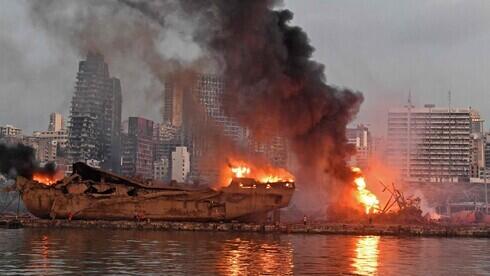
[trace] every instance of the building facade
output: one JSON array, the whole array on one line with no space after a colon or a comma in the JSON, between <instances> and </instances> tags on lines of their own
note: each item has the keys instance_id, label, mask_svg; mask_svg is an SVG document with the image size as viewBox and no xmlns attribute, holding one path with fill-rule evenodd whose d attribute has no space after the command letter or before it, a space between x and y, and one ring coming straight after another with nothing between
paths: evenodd
<instances>
[{"instance_id":1,"label":"building facade","mask_svg":"<svg viewBox=\"0 0 490 276\"><path fill-rule=\"evenodd\" d=\"M34 137L37 137L42 139L46 139L50 140L55 141L60 148L65 149L68 145L68 134L67 130L63 129L55 131L47 130L49 131L35 131L33 134Z\"/></svg>"},{"instance_id":2,"label":"building facade","mask_svg":"<svg viewBox=\"0 0 490 276\"><path fill-rule=\"evenodd\" d=\"M427 105L422 108L416 108L410 104L404 107L390 109L388 115L387 150L387 162L398 170L402 178L408 181L419 182L466 182L475 173L473 167L478 165L478 158L475 158L475 144L474 140L480 131L482 122L477 111L467 108L438 108L433 105Z\"/></svg>"},{"instance_id":3,"label":"building facade","mask_svg":"<svg viewBox=\"0 0 490 276\"><path fill-rule=\"evenodd\" d=\"M151 179L154 177L153 170L154 163L153 128L153 121L137 117L130 117L128 121L128 132L123 145L122 162L122 171L123 175L132 177L136 176L145 179Z\"/></svg>"},{"instance_id":4,"label":"building facade","mask_svg":"<svg viewBox=\"0 0 490 276\"><path fill-rule=\"evenodd\" d=\"M17 137L22 136L22 130L11 125L6 125L4 126L0 126L0 137Z\"/></svg>"},{"instance_id":5,"label":"building facade","mask_svg":"<svg viewBox=\"0 0 490 276\"><path fill-rule=\"evenodd\" d=\"M169 179L169 167L170 169L169 159L162 159L158 160L154 160L153 165L153 179L157 180L166 181Z\"/></svg>"},{"instance_id":6,"label":"building facade","mask_svg":"<svg viewBox=\"0 0 490 276\"><path fill-rule=\"evenodd\" d=\"M188 178L190 171L190 155L186 147L179 146L172 152L171 157L171 180L179 183L183 183L188 182Z\"/></svg>"},{"instance_id":7,"label":"building facade","mask_svg":"<svg viewBox=\"0 0 490 276\"><path fill-rule=\"evenodd\" d=\"M348 143L354 146L356 150L356 154L352 157L349 163L354 166L364 169L368 167L369 159L372 153L372 146L373 142L372 141L371 134L367 126L363 125L359 125L354 128L347 128L346 133Z\"/></svg>"},{"instance_id":8,"label":"building facade","mask_svg":"<svg viewBox=\"0 0 490 276\"><path fill-rule=\"evenodd\" d=\"M58 131L63 130L65 129L64 120L63 116L59 113L51 113L49 122L48 131L52 131L54 132Z\"/></svg>"},{"instance_id":9,"label":"building facade","mask_svg":"<svg viewBox=\"0 0 490 276\"><path fill-rule=\"evenodd\" d=\"M100 162L103 168L114 171L119 172L121 139L120 135L121 125L121 107L122 101L120 80L110 77L108 65L104 61L102 54L89 52L87 56L86 60L80 62L74 94L71 105L69 133L69 153L73 162L79 161L96 160Z\"/></svg>"}]
</instances>

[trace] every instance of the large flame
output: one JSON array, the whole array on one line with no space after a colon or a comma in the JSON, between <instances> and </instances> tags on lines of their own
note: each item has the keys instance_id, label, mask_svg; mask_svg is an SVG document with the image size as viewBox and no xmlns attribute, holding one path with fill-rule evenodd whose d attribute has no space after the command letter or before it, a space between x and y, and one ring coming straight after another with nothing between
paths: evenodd
<instances>
[{"instance_id":1,"label":"large flame","mask_svg":"<svg viewBox=\"0 0 490 276\"><path fill-rule=\"evenodd\" d=\"M226 170L231 173L227 173L226 181L229 182L233 178L241 178L246 177L253 178L260 182L265 183L271 183L284 181L285 182L294 182L294 176L285 169L268 166L255 166L242 161L234 161L229 163L229 168Z\"/></svg>"},{"instance_id":2,"label":"large flame","mask_svg":"<svg viewBox=\"0 0 490 276\"><path fill-rule=\"evenodd\" d=\"M378 212L379 208L379 201L377 197L370 191L366 188L366 182L364 176L362 176L361 172L362 171L358 168L355 167L351 170L356 173L356 177L354 181L357 187L357 198L360 203L364 206L366 214L374 213Z\"/></svg>"},{"instance_id":3,"label":"large flame","mask_svg":"<svg viewBox=\"0 0 490 276\"><path fill-rule=\"evenodd\" d=\"M54 184L63 178L64 173L60 169L53 174L51 174L43 172L37 172L33 174L33 180L45 185L47 185L49 186Z\"/></svg>"},{"instance_id":4,"label":"large flame","mask_svg":"<svg viewBox=\"0 0 490 276\"><path fill-rule=\"evenodd\" d=\"M252 170L248 167L243 166L239 166L237 167L232 167L231 170L233 173L235 177L240 178L247 176L250 172Z\"/></svg>"}]
</instances>

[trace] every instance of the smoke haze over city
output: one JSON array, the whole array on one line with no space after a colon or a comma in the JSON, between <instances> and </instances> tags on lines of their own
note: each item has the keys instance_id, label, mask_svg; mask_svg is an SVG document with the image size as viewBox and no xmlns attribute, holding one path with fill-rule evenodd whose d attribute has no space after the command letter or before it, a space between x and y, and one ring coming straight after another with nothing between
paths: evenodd
<instances>
[{"instance_id":1,"label":"smoke haze over city","mask_svg":"<svg viewBox=\"0 0 490 276\"><path fill-rule=\"evenodd\" d=\"M366 96L357 121L370 124L376 134L383 134L386 123L377 119L383 117L388 106L404 104L411 89L415 104L434 103L439 106L447 106L447 91L451 89L453 105L471 106L480 111L484 120L490 116L490 112L482 105L489 100L487 77L490 73L489 54L485 46L489 43L490 37L488 12L490 8L486 1L420 1L418 6L413 3L394 3L390 1L380 1L360 5L354 1L315 1L286 1L283 6L296 13L292 23L301 25L308 34L315 49L314 58L324 64L328 83L363 91ZM12 123L28 131L36 130L46 120L50 111L57 111L67 115L73 90L73 75L77 61L86 54L55 40L30 17L29 1L4 1L1 15L0 43L4 52L1 57L2 71L0 77L4 88L0 92L0 124ZM134 63L133 69L112 64L114 74L122 79L124 101L123 118L132 115L144 116L155 119L160 118L160 106L153 101L158 95L155 82L133 54L126 57ZM170 32L158 47L163 54L190 60L201 54L198 48L179 32ZM33 115L27 115L18 110L31 109ZM175 24L179 30L186 30L187 26ZM144 87L143 92L133 93L136 88ZM140 93L148 95L141 101Z\"/></svg>"},{"instance_id":2,"label":"smoke haze over city","mask_svg":"<svg viewBox=\"0 0 490 276\"><path fill-rule=\"evenodd\" d=\"M96 274L303 275L426 275L490 275L488 247L490 235L490 107L490 0L415 0L411 1L309 0L0 0L0 245L0 275Z\"/></svg>"}]
</instances>

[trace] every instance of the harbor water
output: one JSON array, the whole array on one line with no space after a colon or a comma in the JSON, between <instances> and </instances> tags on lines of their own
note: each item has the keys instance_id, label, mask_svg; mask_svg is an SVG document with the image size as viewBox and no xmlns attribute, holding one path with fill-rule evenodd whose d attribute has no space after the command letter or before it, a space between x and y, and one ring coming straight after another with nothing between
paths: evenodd
<instances>
[{"instance_id":1,"label":"harbor water","mask_svg":"<svg viewBox=\"0 0 490 276\"><path fill-rule=\"evenodd\" d=\"M0 229L0 275L55 275L64 274L81 275L85 274L122 275L301 275L307 274L328 275L490 275L490 239L371 236L243 233L223 232L160 231L134 230L22 228L24 229Z\"/></svg>"}]
</instances>

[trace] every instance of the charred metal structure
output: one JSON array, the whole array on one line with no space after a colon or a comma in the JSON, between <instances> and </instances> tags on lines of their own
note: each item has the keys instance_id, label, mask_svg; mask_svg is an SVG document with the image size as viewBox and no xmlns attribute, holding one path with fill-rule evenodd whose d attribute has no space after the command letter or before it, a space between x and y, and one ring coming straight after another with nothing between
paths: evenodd
<instances>
[{"instance_id":1,"label":"charred metal structure","mask_svg":"<svg viewBox=\"0 0 490 276\"><path fill-rule=\"evenodd\" d=\"M44 218L106 220L124 220L143 219L177 221L227 221L236 220L243 221L258 217L262 217L268 213L288 205L295 189L294 182L284 181L269 183L264 183L248 178L236 178L231 181L230 185L219 190L214 190L206 187L200 188L189 184L184 187L176 184L160 187L156 187L150 183L144 183L91 167L83 163L74 163L73 168L73 174L59 181L52 185L48 185L22 177L17 177L16 188L20 193L27 209L36 217Z\"/></svg>"}]
</instances>

